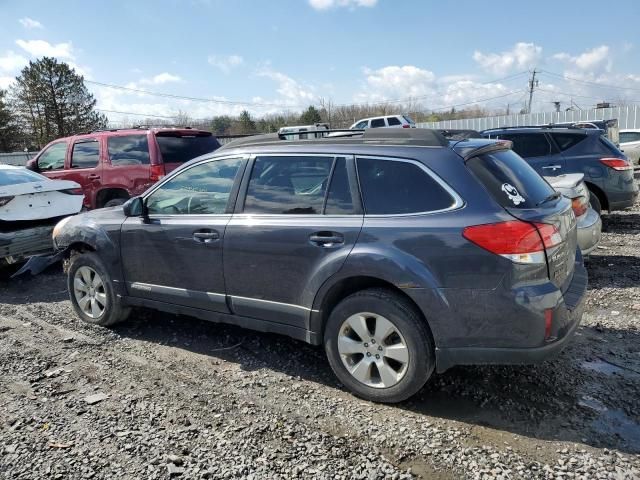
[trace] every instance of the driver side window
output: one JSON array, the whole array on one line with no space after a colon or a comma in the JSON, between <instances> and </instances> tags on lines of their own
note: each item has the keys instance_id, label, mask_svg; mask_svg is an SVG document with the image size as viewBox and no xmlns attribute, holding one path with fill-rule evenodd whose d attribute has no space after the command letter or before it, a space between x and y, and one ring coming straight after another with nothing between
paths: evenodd
<instances>
[{"instance_id":1,"label":"driver side window","mask_svg":"<svg viewBox=\"0 0 640 480\"><path fill-rule=\"evenodd\" d=\"M41 154L37 161L39 169L45 171L64 169L64 165L67 147L67 142L60 142L52 145Z\"/></svg>"},{"instance_id":2,"label":"driver side window","mask_svg":"<svg viewBox=\"0 0 640 480\"><path fill-rule=\"evenodd\" d=\"M228 203L230 193L236 177L244 160L240 158L234 158L203 163L190 168L179 174L165 183L151 194L147 199L147 207L149 215L171 215L224 214Z\"/></svg>"}]
</instances>

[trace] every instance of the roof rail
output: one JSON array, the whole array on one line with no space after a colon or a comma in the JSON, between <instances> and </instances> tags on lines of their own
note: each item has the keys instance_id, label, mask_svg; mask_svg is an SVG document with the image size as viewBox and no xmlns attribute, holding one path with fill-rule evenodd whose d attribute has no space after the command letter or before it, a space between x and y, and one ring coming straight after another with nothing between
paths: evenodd
<instances>
[{"instance_id":1,"label":"roof rail","mask_svg":"<svg viewBox=\"0 0 640 480\"><path fill-rule=\"evenodd\" d=\"M547 128L551 129L556 128L561 128L565 129L569 128L576 129L581 129L576 126L572 123L573 124L555 124L533 125L511 126L507 126L497 127L486 129L481 132L482 133L495 130L525 129L540 129Z\"/></svg>"}]
</instances>

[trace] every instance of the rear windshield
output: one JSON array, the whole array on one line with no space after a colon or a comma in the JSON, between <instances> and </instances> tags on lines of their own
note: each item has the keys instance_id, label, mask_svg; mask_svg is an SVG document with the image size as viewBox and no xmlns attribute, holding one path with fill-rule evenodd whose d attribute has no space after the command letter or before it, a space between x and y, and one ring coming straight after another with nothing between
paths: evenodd
<instances>
[{"instance_id":1,"label":"rear windshield","mask_svg":"<svg viewBox=\"0 0 640 480\"><path fill-rule=\"evenodd\" d=\"M41 175L26 169L0 169L0 186L5 186L19 184L45 181L47 178Z\"/></svg>"},{"instance_id":2,"label":"rear windshield","mask_svg":"<svg viewBox=\"0 0 640 480\"><path fill-rule=\"evenodd\" d=\"M554 192L553 188L524 160L514 152L510 150L505 150L474 157L467 162L467 166L500 205L506 208L532 208L536 206Z\"/></svg>"},{"instance_id":3,"label":"rear windshield","mask_svg":"<svg viewBox=\"0 0 640 480\"><path fill-rule=\"evenodd\" d=\"M192 135L176 134L172 132L167 134L163 133L155 134L162 157L164 163L183 163L188 161L201 155L215 151L220 145L216 138L209 134L194 134Z\"/></svg>"},{"instance_id":4,"label":"rear windshield","mask_svg":"<svg viewBox=\"0 0 640 480\"><path fill-rule=\"evenodd\" d=\"M410 124L414 124L415 123L411 118L407 116L403 116L406 121Z\"/></svg>"}]
</instances>

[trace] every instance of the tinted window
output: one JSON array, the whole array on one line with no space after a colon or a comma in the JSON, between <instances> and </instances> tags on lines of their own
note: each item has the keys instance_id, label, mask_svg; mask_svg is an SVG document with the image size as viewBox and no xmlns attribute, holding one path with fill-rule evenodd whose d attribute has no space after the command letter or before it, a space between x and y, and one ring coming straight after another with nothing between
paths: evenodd
<instances>
[{"instance_id":1,"label":"tinted window","mask_svg":"<svg viewBox=\"0 0 640 480\"><path fill-rule=\"evenodd\" d=\"M454 200L430 175L417 165L409 162L388 160L357 158L358 175L366 213L370 215L393 214L404 214L425 212L441 210L450 207L454 204Z\"/></svg>"},{"instance_id":2,"label":"tinted window","mask_svg":"<svg viewBox=\"0 0 640 480\"><path fill-rule=\"evenodd\" d=\"M543 180L531 166L513 151L507 150L472 158L466 164L498 203L504 207L513 208L532 208L554 192L551 186Z\"/></svg>"},{"instance_id":3,"label":"tinted window","mask_svg":"<svg viewBox=\"0 0 640 480\"><path fill-rule=\"evenodd\" d=\"M97 166L99 162L99 142L95 140L74 143L71 160L71 168L93 168Z\"/></svg>"},{"instance_id":4,"label":"tinted window","mask_svg":"<svg viewBox=\"0 0 640 480\"><path fill-rule=\"evenodd\" d=\"M244 208L245 213L291 214L318 214L322 213L323 206L328 180L333 162L333 157L315 157L311 156L287 157L268 156L256 158L249 183Z\"/></svg>"},{"instance_id":5,"label":"tinted window","mask_svg":"<svg viewBox=\"0 0 640 480\"><path fill-rule=\"evenodd\" d=\"M335 165L328 192L325 210L325 214L330 215L341 215L353 213L353 201L350 189L346 165L346 160L343 158L338 158Z\"/></svg>"},{"instance_id":6,"label":"tinted window","mask_svg":"<svg viewBox=\"0 0 640 480\"><path fill-rule=\"evenodd\" d=\"M366 120L364 121L362 121L355 125L354 129L362 129L367 128L368 124L368 121Z\"/></svg>"},{"instance_id":7,"label":"tinted window","mask_svg":"<svg viewBox=\"0 0 640 480\"><path fill-rule=\"evenodd\" d=\"M496 136L499 138L509 140L513 142L513 150L519 155L524 158L542 156L551 154L550 145L544 133L533 133L531 134L500 134Z\"/></svg>"},{"instance_id":8,"label":"tinted window","mask_svg":"<svg viewBox=\"0 0 640 480\"><path fill-rule=\"evenodd\" d=\"M50 146L41 154L37 161L39 170L48 170L63 169L67 147L67 142L61 142Z\"/></svg>"},{"instance_id":9,"label":"tinted window","mask_svg":"<svg viewBox=\"0 0 640 480\"><path fill-rule=\"evenodd\" d=\"M552 136L561 151L564 151L576 145L586 138L586 135L581 134L559 133L551 133Z\"/></svg>"},{"instance_id":10,"label":"tinted window","mask_svg":"<svg viewBox=\"0 0 640 480\"><path fill-rule=\"evenodd\" d=\"M183 163L188 161L201 155L215 151L220 145L216 138L211 135L182 135L171 133L158 133L156 136L162 157L164 163Z\"/></svg>"},{"instance_id":11,"label":"tinted window","mask_svg":"<svg viewBox=\"0 0 640 480\"><path fill-rule=\"evenodd\" d=\"M621 143L630 142L640 141L640 132L620 132L619 135L619 140Z\"/></svg>"},{"instance_id":12,"label":"tinted window","mask_svg":"<svg viewBox=\"0 0 640 480\"><path fill-rule=\"evenodd\" d=\"M150 161L147 135L128 135L126 136L117 136L108 138L108 147L109 157L112 165L116 166L131 165L149 164Z\"/></svg>"},{"instance_id":13,"label":"tinted window","mask_svg":"<svg viewBox=\"0 0 640 480\"><path fill-rule=\"evenodd\" d=\"M44 176L23 168L11 168L9 169L0 169L0 186L3 186L35 182L40 182L49 180Z\"/></svg>"},{"instance_id":14,"label":"tinted window","mask_svg":"<svg viewBox=\"0 0 640 480\"><path fill-rule=\"evenodd\" d=\"M239 159L225 159L201 164L188 169L169 180L151 194L147 200L148 214L225 214L230 192L243 160Z\"/></svg>"},{"instance_id":15,"label":"tinted window","mask_svg":"<svg viewBox=\"0 0 640 480\"><path fill-rule=\"evenodd\" d=\"M394 117L388 117L387 120L389 126L394 126L401 125L400 119L399 121L398 118Z\"/></svg>"},{"instance_id":16,"label":"tinted window","mask_svg":"<svg viewBox=\"0 0 640 480\"><path fill-rule=\"evenodd\" d=\"M371 128L375 128L384 127L386 126L384 118L380 118L376 119L372 119L371 122Z\"/></svg>"}]
</instances>

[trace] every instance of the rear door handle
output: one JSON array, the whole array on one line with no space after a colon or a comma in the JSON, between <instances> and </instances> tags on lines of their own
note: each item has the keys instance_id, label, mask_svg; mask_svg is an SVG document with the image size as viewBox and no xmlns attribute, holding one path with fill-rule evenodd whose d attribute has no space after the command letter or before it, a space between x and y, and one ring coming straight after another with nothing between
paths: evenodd
<instances>
[{"instance_id":1,"label":"rear door handle","mask_svg":"<svg viewBox=\"0 0 640 480\"><path fill-rule=\"evenodd\" d=\"M337 244L344 244L344 238L341 234L334 232L318 232L309 236L310 242L319 246L326 247L331 247Z\"/></svg>"},{"instance_id":2,"label":"rear door handle","mask_svg":"<svg viewBox=\"0 0 640 480\"><path fill-rule=\"evenodd\" d=\"M198 242L203 243L210 243L220 238L219 233L216 231L202 230L204 231L197 231L193 232L193 239Z\"/></svg>"}]
</instances>

